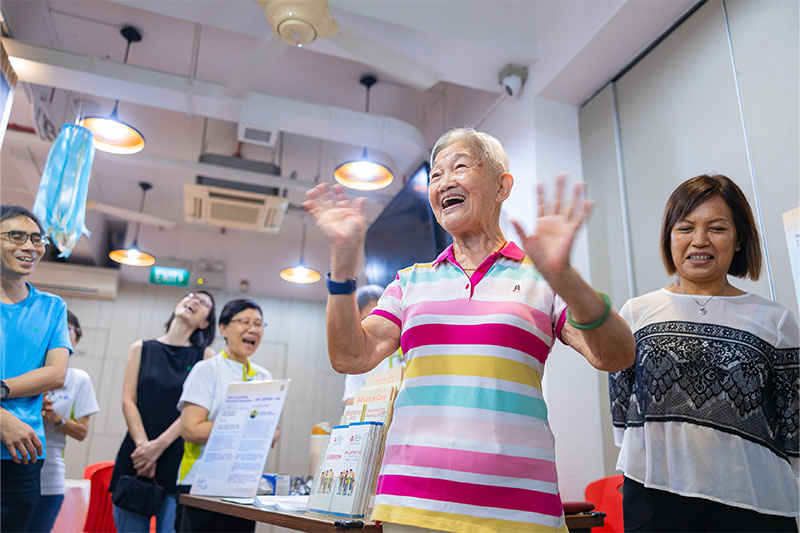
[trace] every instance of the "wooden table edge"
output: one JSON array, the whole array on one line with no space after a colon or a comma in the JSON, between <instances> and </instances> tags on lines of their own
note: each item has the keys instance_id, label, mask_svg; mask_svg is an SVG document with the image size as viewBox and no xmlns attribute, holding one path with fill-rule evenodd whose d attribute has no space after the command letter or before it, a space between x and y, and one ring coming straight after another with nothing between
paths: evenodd
<instances>
[{"instance_id":1,"label":"wooden table edge","mask_svg":"<svg viewBox=\"0 0 800 533\"><path fill-rule=\"evenodd\" d=\"M338 518L310 512L294 512L266 509L251 505L246 505L222 501L217 497L196 496L182 493L179 497L179 503L185 505L246 519L310 533L321 532L335 532L340 531L335 528L334 522ZM367 520L363 520L365 527L357 531L378 533L382 531L381 527Z\"/></svg>"},{"instance_id":2,"label":"wooden table edge","mask_svg":"<svg viewBox=\"0 0 800 533\"><path fill-rule=\"evenodd\" d=\"M311 533L342 531L335 528L334 523L336 518L326 515L309 512L303 513L265 509L251 505L246 505L221 501L219 497L196 496L182 493L179 497L179 503L185 505L268 524ZM589 531L593 527L603 526L605 514L600 512L591 513L566 515L565 519L570 530L580 530ZM365 527L362 531L378 533L382 531L382 527L367 520L363 520Z\"/></svg>"}]
</instances>

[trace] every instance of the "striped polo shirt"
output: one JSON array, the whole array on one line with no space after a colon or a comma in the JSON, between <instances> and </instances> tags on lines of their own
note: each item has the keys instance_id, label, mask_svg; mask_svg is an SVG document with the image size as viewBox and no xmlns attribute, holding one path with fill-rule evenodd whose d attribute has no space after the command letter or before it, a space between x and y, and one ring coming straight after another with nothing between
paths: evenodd
<instances>
[{"instance_id":1,"label":"striped polo shirt","mask_svg":"<svg viewBox=\"0 0 800 533\"><path fill-rule=\"evenodd\" d=\"M393 420L389 429L372 519L454 532L501 531L566 531L556 472L553 435L549 426L541 382L545 362L565 320L566 306L535 269L530 259L513 242L489 256L470 277L457 262L450 246L432 263L418 264L400 271L396 279L388 286L373 313L396 323L401 329L401 346L408 362L405 377L395 403Z\"/></svg>"}]
</instances>

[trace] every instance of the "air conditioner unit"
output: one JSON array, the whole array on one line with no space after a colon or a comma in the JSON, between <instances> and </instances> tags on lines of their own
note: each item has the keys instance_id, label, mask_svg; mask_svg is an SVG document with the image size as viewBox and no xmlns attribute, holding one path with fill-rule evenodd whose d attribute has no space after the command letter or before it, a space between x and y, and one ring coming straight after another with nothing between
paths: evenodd
<instances>
[{"instance_id":1,"label":"air conditioner unit","mask_svg":"<svg viewBox=\"0 0 800 533\"><path fill-rule=\"evenodd\" d=\"M270 233L278 233L288 208L289 202L286 198L225 188L190 184L185 184L184 189L184 209L186 222Z\"/></svg>"},{"instance_id":2,"label":"air conditioner unit","mask_svg":"<svg viewBox=\"0 0 800 533\"><path fill-rule=\"evenodd\" d=\"M71 297L92 298L114 300L117 295L119 279L119 269L105 268L48 261L41 261L27 280L39 290L51 292L63 297Z\"/></svg>"},{"instance_id":3,"label":"air conditioner unit","mask_svg":"<svg viewBox=\"0 0 800 533\"><path fill-rule=\"evenodd\" d=\"M278 128L265 128L260 126L256 126L243 123L239 123L237 129L237 141L275 148L279 134Z\"/></svg>"}]
</instances>

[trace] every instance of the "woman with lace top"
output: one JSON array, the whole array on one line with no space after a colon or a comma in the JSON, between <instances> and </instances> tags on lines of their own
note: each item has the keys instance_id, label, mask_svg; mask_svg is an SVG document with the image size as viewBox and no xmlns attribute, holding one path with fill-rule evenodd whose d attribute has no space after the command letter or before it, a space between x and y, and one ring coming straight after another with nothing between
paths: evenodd
<instances>
[{"instance_id":1,"label":"woman with lace top","mask_svg":"<svg viewBox=\"0 0 800 533\"><path fill-rule=\"evenodd\" d=\"M610 392L615 441L621 448L616 469L624 473L623 500L625 531L797 531L798 500L798 327L791 313L781 305L734 287L727 276L759 278L762 260L758 234L747 200L734 182L723 175L700 175L681 184L668 199L662 224L661 253L667 272L678 276L670 286L629 300L619 313L630 325L637 343L635 365L610 375Z\"/></svg>"}]
</instances>

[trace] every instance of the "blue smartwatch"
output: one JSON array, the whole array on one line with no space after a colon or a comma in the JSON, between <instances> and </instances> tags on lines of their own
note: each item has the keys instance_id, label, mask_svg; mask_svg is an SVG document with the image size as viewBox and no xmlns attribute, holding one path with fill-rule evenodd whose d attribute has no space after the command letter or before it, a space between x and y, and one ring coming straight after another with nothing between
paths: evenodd
<instances>
[{"instance_id":1,"label":"blue smartwatch","mask_svg":"<svg viewBox=\"0 0 800 533\"><path fill-rule=\"evenodd\" d=\"M350 294L356 291L357 285L357 281L355 278L351 278L344 282L337 282L331 279L331 272L329 271L326 277L328 293L332 295Z\"/></svg>"}]
</instances>

